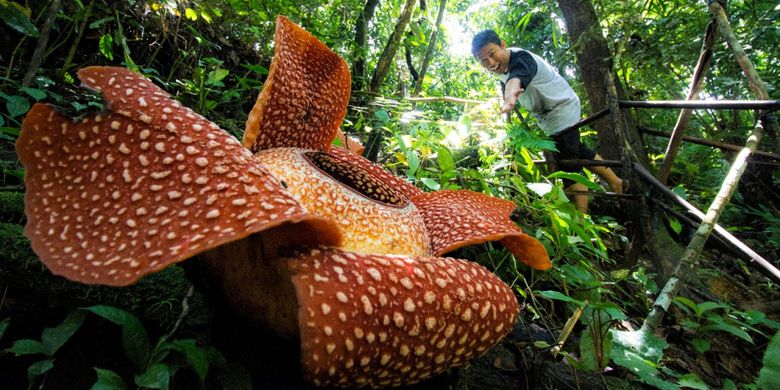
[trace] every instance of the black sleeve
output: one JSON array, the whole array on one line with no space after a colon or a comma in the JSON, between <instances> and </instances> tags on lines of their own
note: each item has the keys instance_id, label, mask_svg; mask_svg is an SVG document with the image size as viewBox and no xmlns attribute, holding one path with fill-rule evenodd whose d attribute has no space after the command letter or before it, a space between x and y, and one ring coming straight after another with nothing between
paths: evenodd
<instances>
[{"instance_id":1,"label":"black sleeve","mask_svg":"<svg viewBox=\"0 0 780 390\"><path fill-rule=\"evenodd\" d=\"M531 54L524 50L519 50L521 51L512 52L510 57L508 69L509 79L516 78L520 80L522 88L526 88L537 73L537 65Z\"/></svg>"}]
</instances>

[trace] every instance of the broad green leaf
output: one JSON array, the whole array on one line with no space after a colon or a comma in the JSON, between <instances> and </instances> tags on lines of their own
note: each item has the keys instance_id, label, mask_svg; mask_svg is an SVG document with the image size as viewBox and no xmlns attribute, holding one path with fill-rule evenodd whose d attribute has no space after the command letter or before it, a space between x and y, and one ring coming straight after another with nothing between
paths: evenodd
<instances>
[{"instance_id":1,"label":"broad green leaf","mask_svg":"<svg viewBox=\"0 0 780 390\"><path fill-rule=\"evenodd\" d=\"M552 174L548 175L548 178L555 178L568 179L573 181L577 183L585 185L589 189L595 191L603 191L602 187L581 174L562 171L557 171Z\"/></svg>"},{"instance_id":2,"label":"broad green leaf","mask_svg":"<svg viewBox=\"0 0 780 390\"><path fill-rule=\"evenodd\" d=\"M419 168L420 164L419 160L415 151L411 150L406 155L409 166L407 172L407 176L411 177L415 177L415 174Z\"/></svg>"},{"instance_id":3,"label":"broad green leaf","mask_svg":"<svg viewBox=\"0 0 780 390\"><path fill-rule=\"evenodd\" d=\"M442 172L450 171L455 169L455 163L451 153L447 148L441 147L437 147L437 161L440 168Z\"/></svg>"},{"instance_id":4,"label":"broad green leaf","mask_svg":"<svg viewBox=\"0 0 780 390\"><path fill-rule=\"evenodd\" d=\"M169 367L165 364L159 363L153 365L143 373L135 376L135 384L139 386L147 388L167 390L169 387L170 375Z\"/></svg>"},{"instance_id":5,"label":"broad green leaf","mask_svg":"<svg viewBox=\"0 0 780 390\"><path fill-rule=\"evenodd\" d=\"M600 338L594 339L594 335L602 334L603 328L597 324L591 322L581 334L580 343L579 347L581 356L581 363L588 369L592 371L599 371L606 367L609 361L610 352L612 345L611 338L611 333L607 332Z\"/></svg>"},{"instance_id":6,"label":"broad green leaf","mask_svg":"<svg viewBox=\"0 0 780 390\"><path fill-rule=\"evenodd\" d=\"M749 310L740 314L749 324L753 325L757 325L762 323L766 318L766 314L760 311L754 310Z\"/></svg>"},{"instance_id":7,"label":"broad green leaf","mask_svg":"<svg viewBox=\"0 0 780 390\"><path fill-rule=\"evenodd\" d=\"M29 17L30 10L22 6L18 3L14 1L9 2L3 1L0 4L0 18L2 18L6 25L18 32L34 38L40 36L39 32Z\"/></svg>"},{"instance_id":8,"label":"broad green leaf","mask_svg":"<svg viewBox=\"0 0 780 390\"><path fill-rule=\"evenodd\" d=\"M722 308L728 308L728 306L724 304L716 302L709 301L705 301L698 305L698 311L697 311L699 315L703 314L711 310Z\"/></svg>"},{"instance_id":9,"label":"broad green leaf","mask_svg":"<svg viewBox=\"0 0 780 390\"><path fill-rule=\"evenodd\" d=\"M41 340L48 356L52 357L62 345L69 340L72 335L79 329L83 322L86 314L80 310L75 310L70 312L59 326L52 328L47 328L43 330Z\"/></svg>"},{"instance_id":10,"label":"broad green leaf","mask_svg":"<svg viewBox=\"0 0 780 390\"><path fill-rule=\"evenodd\" d=\"M126 390L127 386L125 382L118 374L113 371L94 367L97 375L97 380L89 390Z\"/></svg>"},{"instance_id":11,"label":"broad green leaf","mask_svg":"<svg viewBox=\"0 0 780 390\"><path fill-rule=\"evenodd\" d=\"M435 191L439 190L441 186L438 182L430 178L421 178L422 183L429 189Z\"/></svg>"},{"instance_id":12,"label":"broad green leaf","mask_svg":"<svg viewBox=\"0 0 780 390\"><path fill-rule=\"evenodd\" d=\"M614 347L613 351L618 350L616 353L621 354L621 350L626 349L652 364L657 364L662 360L664 350L668 345L664 340L650 333L641 331L620 331L612 329L610 331L613 335L613 343Z\"/></svg>"},{"instance_id":13,"label":"broad green leaf","mask_svg":"<svg viewBox=\"0 0 780 390\"><path fill-rule=\"evenodd\" d=\"M188 340L178 340L171 342L174 349L182 353L185 357L188 363L197 374L201 384L203 384L208 373L209 363L207 355L205 350L197 345L197 340L186 339Z\"/></svg>"},{"instance_id":14,"label":"broad green leaf","mask_svg":"<svg viewBox=\"0 0 780 390\"><path fill-rule=\"evenodd\" d=\"M608 314L610 320L623 320L627 319L627 317L620 308L617 304L610 302L597 302L592 304L591 302L590 307L595 310L595 309L602 310Z\"/></svg>"},{"instance_id":15,"label":"broad green leaf","mask_svg":"<svg viewBox=\"0 0 780 390\"><path fill-rule=\"evenodd\" d=\"M374 114L377 119L384 123L385 123L391 120L390 119L389 115L386 110L381 109L377 110Z\"/></svg>"},{"instance_id":16,"label":"broad green leaf","mask_svg":"<svg viewBox=\"0 0 780 390\"><path fill-rule=\"evenodd\" d=\"M748 333L742 329L738 327L725 322L722 318L718 317L711 317L708 319L712 322L703 328L708 329L720 330L729 333L742 339L748 342L753 343L752 337Z\"/></svg>"},{"instance_id":17,"label":"broad green leaf","mask_svg":"<svg viewBox=\"0 0 780 390\"><path fill-rule=\"evenodd\" d=\"M704 390L708 390L709 388L697 375L692 373L688 373L680 377L678 384L681 387L693 389Z\"/></svg>"},{"instance_id":18,"label":"broad green leaf","mask_svg":"<svg viewBox=\"0 0 780 390\"><path fill-rule=\"evenodd\" d=\"M219 68L213 71L209 72L208 78L205 84L217 86L222 86L224 85L221 81L230 74L228 69Z\"/></svg>"},{"instance_id":19,"label":"broad green leaf","mask_svg":"<svg viewBox=\"0 0 780 390\"><path fill-rule=\"evenodd\" d=\"M122 327L122 337L123 345L126 355L137 372L142 371L149 361L150 349L150 342L146 330L137 318L125 311L117 308L103 305L97 305L85 308L85 309L97 315Z\"/></svg>"},{"instance_id":20,"label":"broad green leaf","mask_svg":"<svg viewBox=\"0 0 780 390\"><path fill-rule=\"evenodd\" d=\"M12 95L0 94L0 97L3 97L6 101L6 108L9 115L13 118L20 116L28 112L30 108L30 104L28 100L21 96L16 95Z\"/></svg>"},{"instance_id":21,"label":"broad green leaf","mask_svg":"<svg viewBox=\"0 0 780 390\"><path fill-rule=\"evenodd\" d=\"M45 91L40 89L33 88L27 87L23 87L19 89L21 90L20 91L24 92L35 99L37 101L39 101L45 99L47 95Z\"/></svg>"},{"instance_id":22,"label":"broad green leaf","mask_svg":"<svg viewBox=\"0 0 780 390\"><path fill-rule=\"evenodd\" d=\"M770 341L764 354L763 361L763 367L761 368L757 382L756 382L761 389L780 389L780 330L773 337Z\"/></svg>"},{"instance_id":23,"label":"broad green leaf","mask_svg":"<svg viewBox=\"0 0 780 390\"><path fill-rule=\"evenodd\" d=\"M711 347L711 343L707 340L699 338L693 338L692 343L696 350L701 353L707 352L710 348Z\"/></svg>"},{"instance_id":24,"label":"broad green leaf","mask_svg":"<svg viewBox=\"0 0 780 390\"><path fill-rule=\"evenodd\" d=\"M127 385L123 379L118 374L113 371L94 367L97 375L97 380L89 390L127 390Z\"/></svg>"},{"instance_id":25,"label":"broad green leaf","mask_svg":"<svg viewBox=\"0 0 780 390\"><path fill-rule=\"evenodd\" d=\"M28 355L37 354L42 354L46 355L46 351L42 343L36 340L28 339L22 339L14 342L10 348L6 349L6 351L12 353L16 356Z\"/></svg>"},{"instance_id":26,"label":"broad green leaf","mask_svg":"<svg viewBox=\"0 0 780 390\"><path fill-rule=\"evenodd\" d=\"M27 371L28 375L28 379L32 384L33 378L44 374L53 368L54 363L54 359L45 359L36 362L30 365Z\"/></svg>"},{"instance_id":27,"label":"broad green leaf","mask_svg":"<svg viewBox=\"0 0 780 390\"><path fill-rule=\"evenodd\" d=\"M570 297L557 291L548 290L546 291L535 291L535 295L536 294L549 299L562 301L575 304L579 306L583 306L583 302Z\"/></svg>"},{"instance_id":28,"label":"broad green leaf","mask_svg":"<svg viewBox=\"0 0 780 390\"><path fill-rule=\"evenodd\" d=\"M5 124L5 120L1 114L0 116L0 128L2 128Z\"/></svg>"},{"instance_id":29,"label":"broad green leaf","mask_svg":"<svg viewBox=\"0 0 780 390\"><path fill-rule=\"evenodd\" d=\"M673 298L673 302L690 314L689 308L699 317L699 307L694 301L686 297L678 296Z\"/></svg>"},{"instance_id":30,"label":"broad green leaf","mask_svg":"<svg viewBox=\"0 0 780 390\"><path fill-rule=\"evenodd\" d=\"M111 34L104 34L100 37L99 44L99 50L101 54L109 60L113 60L113 38Z\"/></svg>"}]
</instances>

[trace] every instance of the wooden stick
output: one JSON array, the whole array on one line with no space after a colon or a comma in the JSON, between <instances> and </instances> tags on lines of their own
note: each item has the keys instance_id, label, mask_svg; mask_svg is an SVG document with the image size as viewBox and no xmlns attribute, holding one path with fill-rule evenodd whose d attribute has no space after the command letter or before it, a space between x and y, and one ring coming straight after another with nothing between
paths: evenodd
<instances>
[{"instance_id":1,"label":"wooden stick","mask_svg":"<svg viewBox=\"0 0 780 390\"><path fill-rule=\"evenodd\" d=\"M708 140L690 136L683 136L682 139L689 142L702 145L709 146L721 149L734 151L738 151L742 149L740 146L721 142ZM642 127L637 128L640 132L668 138L672 134L658 130ZM780 160L780 155L762 151L757 151L753 154L760 156L771 158L776 160Z\"/></svg>"},{"instance_id":2,"label":"wooden stick","mask_svg":"<svg viewBox=\"0 0 780 390\"><path fill-rule=\"evenodd\" d=\"M749 260L749 264L757 265L759 269L768 277L780 283L780 271L769 262L717 223L714 227L715 233L720 235L723 239L727 241L743 254ZM659 191L685 208L691 214L700 220L704 220L705 214L693 205L667 188L664 184L659 181L645 168L639 164L634 163L634 170L650 184Z\"/></svg>"},{"instance_id":3,"label":"wooden stick","mask_svg":"<svg viewBox=\"0 0 780 390\"><path fill-rule=\"evenodd\" d=\"M763 126L759 123L748 139L745 147L737 156L731 166L716 197L712 203L674 271L656 300L650 313L645 320L641 329L647 332L654 332L660 324L673 299L685 283L688 275L692 273L705 244L732 195L736 192L740 177L744 173L750 153L755 150L761 138L763 131ZM777 274L777 280L780 281L780 271L773 267Z\"/></svg>"},{"instance_id":4,"label":"wooden stick","mask_svg":"<svg viewBox=\"0 0 780 390\"><path fill-rule=\"evenodd\" d=\"M686 100L690 101L698 99L698 95L702 88L704 76L710 67L715 37L717 30L717 23L712 19L706 28L703 46L692 78L689 91L687 95ZM682 137L684 133L693 110L689 109L683 109L679 115L668 144L658 175L659 180L666 185L668 177L682 141Z\"/></svg>"},{"instance_id":5,"label":"wooden stick","mask_svg":"<svg viewBox=\"0 0 780 390\"><path fill-rule=\"evenodd\" d=\"M489 101L485 101L469 99L465 99L453 97L445 96L439 97L411 97L406 99L412 102L444 102L462 104L482 104L489 103Z\"/></svg>"},{"instance_id":6,"label":"wooden stick","mask_svg":"<svg viewBox=\"0 0 780 390\"><path fill-rule=\"evenodd\" d=\"M748 110L760 109L765 110L776 110L780 109L780 100L770 100L764 99L762 100L718 100L698 101L678 100L656 101L628 101L620 100L619 105L623 108L668 108L691 109L725 109Z\"/></svg>"}]
</instances>

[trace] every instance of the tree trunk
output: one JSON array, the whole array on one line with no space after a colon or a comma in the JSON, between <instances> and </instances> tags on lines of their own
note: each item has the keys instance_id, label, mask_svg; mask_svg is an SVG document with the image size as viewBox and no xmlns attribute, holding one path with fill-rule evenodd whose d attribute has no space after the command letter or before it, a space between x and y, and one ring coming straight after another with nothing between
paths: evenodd
<instances>
[{"instance_id":1,"label":"tree trunk","mask_svg":"<svg viewBox=\"0 0 780 390\"><path fill-rule=\"evenodd\" d=\"M632 161L638 161L644 166L648 165L647 157L644 151L638 131L629 111L618 107L618 102L624 95L621 85L617 82L612 67L612 56L600 28L600 24L591 0L557 0L564 17L571 44L575 50L580 76L586 88L592 112L596 112L609 108L611 115L593 122L599 136L600 154L607 159L623 160L624 168L620 170L620 176L630 181L632 193L645 193L644 184L632 169ZM639 257L639 251L645 251L653 261L657 272L662 278L666 272L671 272L673 260L680 257L679 246L675 244L664 227L662 221L652 214L644 198L640 198L637 207L623 207L623 220L634 227L634 251L628 257Z\"/></svg>"},{"instance_id":2,"label":"tree trunk","mask_svg":"<svg viewBox=\"0 0 780 390\"><path fill-rule=\"evenodd\" d=\"M412 12L415 6L415 0L406 0L405 4L398 22L395 27L394 31L391 35L378 61L370 82L369 91L373 92L377 92L382 81L387 74L394 58L398 50L402 36L411 18Z\"/></svg>"},{"instance_id":3,"label":"tree trunk","mask_svg":"<svg viewBox=\"0 0 780 390\"><path fill-rule=\"evenodd\" d=\"M433 55L440 28L446 7L447 0L441 0L440 3L436 23L430 36L427 49L421 65L419 77L416 81L412 95L412 97L418 97L421 90L423 81L426 74L428 66Z\"/></svg>"},{"instance_id":4,"label":"tree trunk","mask_svg":"<svg viewBox=\"0 0 780 390\"><path fill-rule=\"evenodd\" d=\"M596 112L608 107L607 92L604 77L604 72L613 72L612 57L600 27L599 21L591 0L557 0L563 15L571 45L575 50L580 76L583 82L589 98L591 111ZM622 146L618 141L615 125L608 117L595 122L594 126L598 133L599 141L599 152L606 159L620 159ZM648 165L647 157L643 152L642 143L631 116L627 109L622 109L622 116L627 123L627 133L625 137L643 165ZM622 86L616 82L617 93L620 100L625 100Z\"/></svg>"},{"instance_id":5,"label":"tree trunk","mask_svg":"<svg viewBox=\"0 0 780 390\"><path fill-rule=\"evenodd\" d=\"M352 91L362 91L365 86L366 77L365 66L366 55L368 50L367 43L367 35L368 25L374 14L375 10L379 3L379 0L367 0L365 5L362 11L358 17L355 26L355 43L352 55L354 60L352 68Z\"/></svg>"}]
</instances>

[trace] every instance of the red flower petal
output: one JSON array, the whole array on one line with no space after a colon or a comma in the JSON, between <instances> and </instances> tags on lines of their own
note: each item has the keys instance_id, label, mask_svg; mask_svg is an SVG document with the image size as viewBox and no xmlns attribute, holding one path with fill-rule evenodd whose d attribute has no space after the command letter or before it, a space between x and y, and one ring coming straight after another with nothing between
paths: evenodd
<instances>
[{"instance_id":1,"label":"red flower petal","mask_svg":"<svg viewBox=\"0 0 780 390\"><path fill-rule=\"evenodd\" d=\"M313 36L283 16L278 16L275 37L275 53L265 85L247 120L243 144L254 152L275 147L295 147L328 150L345 115L350 92L350 72L345 61Z\"/></svg>"},{"instance_id":2,"label":"red flower petal","mask_svg":"<svg viewBox=\"0 0 780 390\"><path fill-rule=\"evenodd\" d=\"M305 374L315 385L350 387L358 386L385 387L415 383L480 355L496 344L511 330L519 312L519 306L511 289L495 275L476 263L450 258L362 255L330 249L315 249L288 260L299 304L298 317L302 347L302 358Z\"/></svg>"},{"instance_id":3,"label":"red flower petal","mask_svg":"<svg viewBox=\"0 0 780 390\"><path fill-rule=\"evenodd\" d=\"M78 72L83 83L102 92L113 112L97 115L74 122L46 105L36 104L25 119L15 148L25 169L27 225L25 231L36 253L52 272L80 282L127 286L145 275L162 269L208 249L287 222L305 222L301 228L318 235L319 241L331 244L339 243L340 235L334 222L308 214L239 142L202 117L183 107L145 78L126 69L91 67Z\"/></svg>"},{"instance_id":4,"label":"red flower petal","mask_svg":"<svg viewBox=\"0 0 780 390\"><path fill-rule=\"evenodd\" d=\"M544 246L536 239L527 235L508 217L516 206L513 202L466 190L444 190L421 194L411 198L422 214L431 240L431 245L434 255L438 256L464 246L490 241L500 240L522 262L536 269L545 270L552 266Z\"/></svg>"}]
</instances>

